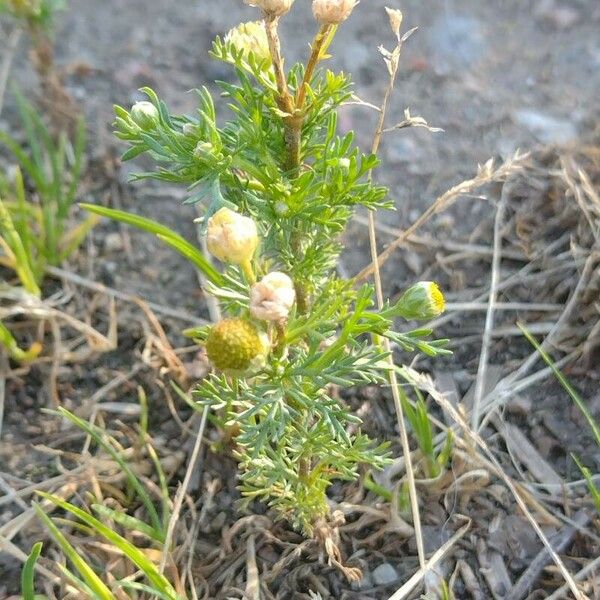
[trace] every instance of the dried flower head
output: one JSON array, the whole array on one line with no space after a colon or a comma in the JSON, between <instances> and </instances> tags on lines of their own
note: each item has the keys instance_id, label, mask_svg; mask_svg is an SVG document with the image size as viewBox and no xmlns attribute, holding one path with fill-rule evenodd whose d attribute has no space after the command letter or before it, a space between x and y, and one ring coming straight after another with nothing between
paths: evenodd
<instances>
[{"instance_id":1,"label":"dried flower head","mask_svg":"<svg viewBox=\"0 0 600 600\"><path fill-rule=\"evenodd\" d=\"M241 318L233 318L220 321L211 330L206 341L206 349L208 357L216 368L223 371L244 371L252 367L259 366L264 360L268 351L268 342L265 335L249 320Z\"/></svg>"},{"instance_id":2,"label":"dried flower head","mask_svg":"<svg viewBox=\"0 0 600 600\"><path fill-rule=\"evenodd\" d=\"M283 273L279 272L271 272L264 277L252 287L250 295L250 313L257 319L276 322L287 318L292 307L295 301L295 290L294 285L290 277Z\"/></svg>"},{"instance_id":3,"label":"dried flower head","mask_svg":"<svg viewBox=\"0 0 600 600\"><path fill-rule=\"evenodd\" d=\"M287 13L295 0L243 0L246 4L260 8L267 15L273 17L281 16Z\"/></svg>"},{"instance_id":4,"label":"dried flower head","mask_svg":"<svg viewBox=\"0 0 600 600\"><path fill-rule=\"evenodd\" d=\"M224 206L208 220L207 246L210 253L223 262L239 264L252 260L259 242L256 224L251 218L243 216Z\"/></svg>"},{"instance_id":5,"label":"dried flower head","mask_svg":"<svg viewBox=\"0 0 600 600\"><path fill-rule=\"evenodd\" d=\"M147 130L154 127L159 118L158 110L151 102L145 101L141 101L134 104L131 110L131 119L142 129Z\"/></svg>"},{"instance_id":6,"label":"dried flower head","mask_svg":"<svg viewBox=\"0 0 600 600\"><path fill-rule=\"evenodd\" d=\"M272 61L269 45L264 23L260 21L243 23L229 31L225 38L225 42L233 45L237 51L241 51L244 58L247 59L252 53L258 61L266 61L270 65Z\"/></svg>"},{"instance_id":7,"label":"dried flower head","mask_svg":"<svg viewBox=\"0 0 600 600\"><path fill-rule=\"evenodd\" d=\"M428 320L436 317L443 313L445 309L445 299L442 292L436 283L432 282L419 282L407 290L401 297L397 304L398 312L401 316L408 320Z\"/></svg>"},{"instance_id":8,"label":"dried flower head","mask_svg":"<svg viewBox=\"0 0 600 600\"><path fill-rule=\"evenodd\" d=\"M314 16L322 25L336 25L341 23L348 18L357 4L359 0L313 0L312 8Z\"/></svg>"}]
</instances>

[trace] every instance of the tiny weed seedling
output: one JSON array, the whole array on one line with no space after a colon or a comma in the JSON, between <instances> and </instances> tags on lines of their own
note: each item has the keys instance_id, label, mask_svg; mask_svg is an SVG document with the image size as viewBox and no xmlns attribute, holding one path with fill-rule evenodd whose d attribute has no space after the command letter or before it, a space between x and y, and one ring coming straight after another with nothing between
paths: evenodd
<instances>
[{"instance_id":1,"label":"tiny weed seedling","mask_svg":"<svg viewBox=\"0 0 600 600\"><path fill-rule=\"evenodd\" d=\"M31 194L26 194L20 173L15 177L12 190L7 177L0 177L0 193L4 199L13 196L13 202L5 201L7 211L11 213L15 228L22 240L29 264L38 285L43 278L46 265L58 266L76 250L96 221L90 217L73 229L67 229L72 206L76 196L82 172L86 141L85 124L79 121L75 138L72 144L64 131L55 141L42 117L30 103L17 93L18 105L23 129L26 134L25 145L21 145L6 132L0 131L0 141L11 153L34 190Z\"/></svg>"},{"instance_id":2,"label":"tiny weed seedling","mask_svg":"<svg viewBox=\"0 0 600 600\"><path fill-rule=\"evenodd\" d=\"M204 203L202 229L209 252L224 266L216 270L197 249L165 226L127 213L86 205L87 210L147 229L191 260L205 275L206 291L219 301L226 318L211 326L186 332L205 349L214 371L196 387L196 409L218 411L233 434L235 452L240 466L240 489L246 501L261 498L306 535L313 535L329 518L327 491L334 479L356 479L361 463L380 469L390 458L388 443L377 444L360 431L360 420L338 399L335 389L364 384L385 384L393 367L389 342L408 352L421 352L434 356L445 353L445 340L430 340L431 330L393 331L396 319L428 320L444 311L444 296L433 282L419 282L404 293L398 302L376 307L374 287L342 278L335 271L342 248L340 238L356 208L393 209L387 189L374 183L371 175L380 162L375 154L363 154L354 143L353 133L338 134L337 111L352 95L350 77L321 68L338 26L351 14L356 2L312 2L318 26L308 61L284 71L278 34L278 20L289 11L293 0L252 1L262 12L262 21L242 24L214 43L211 56L232 66L238 82L219 84L232 112L230 120L221 125L208 89L197 90L199 109L194 117L173 115L152 89L143 88L148 99L130 108L116 107L116 135L128 145L124 161L145 153L155 161L157 169L137 175L135 179L151 178L189 186L188 204ZM426 415L422 406L413 416L426 439ZM391 11L392 26L399 37L400 11ZM437 460L430 450L427 459L434 476Z\"/></svg>"},{"instance_id":3,"label":"tiny weed seedling","mask_svg":"<svg viewBox=\"0 0 600 600\"><path fill-rule=\"evenodd\" d=\"M0 174L0 264L14 272L25 293L40 298L41 286L48 266L59 266L78 248L99 217L89 216L82 222L71 227L69 223L73 203L76 197L82 172L85 148L85 124L79 120L74 141L70 142L66 132L60 133L57 138L52 136L42 117L29 102L17 93L17 101L23 129L26 135L25 144L21 145L6 132L0 130L0 144L10 152L17 164L11 176ZM9 330L3 324L0 340L13 359L21 361L35 358L40 349L37 344L31 351L21 351Z\"/></svg>"},{"instance_id":4,"label":"tiny weed seedling","mask_svg":"<svg viewBox=\"0 0 600 600\"><path fill-rule=\"evenodd\" d=\"M587 422L593 438L598 448L600 448L600 425L593 416L588 408L586 403L573 386L555 364L552 358L537 341L524 325L520 324L518 325L526 338L538 352L544 361L550 368L558 381L573 401ZM591 470L583 465L579 457L572 454L572 458L581 472L587 483L589 492L599 514L600 514L600 490L596 484Z\"/></svg>"},{"instance_id":5,"label":"tiny weed seedling","mask_svg":"<svg viewBox=\"0 0 600 600\"><path fill-rule=\"evenodd\" d=\"M163 555L166 530L170 515L166 477L158 457L144 430L145 411L143 402L140 423L140 444L136 451L144 450L151 459L155 468L160 487L151 491L136 473L136 469L124 455L124 450L116 439L106 433L103 429L84 420L64 409L59 409L58 414L89 436L102 455L110 458L123 474L132 493L122 497L143 505L149 523L128 514L121 508L109 508L103 500L88 493L83 507L79 507L56 494L37 492L42 501L33 505L35 512L66 560L66 564L59 560L53 565L62 576L63 591L105 600L117 600L123 598L162 598L168 600L185 600L186 595L176 590L172 582L164 575L152 557ZM24 600L34 599L34 569L41 553L41 544L37 543L33 548L22 570L22 588ZM106 564L117 554L123 557L124 563L119 569L106 569ZM48 512L53 508L60 508L72 520L49 517ZM85 548L85 540L95 536L104 542L96 548ZM158 492L163 499L161 510L156 508L154 495ZM66 523L72 527L74 534L67 536L62 530Z\"/></svg>"}]
</instances>

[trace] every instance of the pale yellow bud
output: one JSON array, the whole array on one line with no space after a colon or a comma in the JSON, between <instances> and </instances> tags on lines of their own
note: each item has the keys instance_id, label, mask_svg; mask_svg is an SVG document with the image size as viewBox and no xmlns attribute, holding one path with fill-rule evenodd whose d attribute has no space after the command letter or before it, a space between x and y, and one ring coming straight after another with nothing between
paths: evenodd
<instances>
[{"instance_id":1,"label":"pale yellow bud","mask_svg":"<svg viewBox=\"0 0 600 600\"><path fill-rule=\"evenodd\" d=\"M252 52L258 61L267 61L270 66L272 60L269 48L268 40L264 24L261 20L257 22L251 22L243 23L229 31L225 38L225 42L233 45L237 51L241 51L243 56L247 59Z\"/></svg>"},{"instance_id":2,"label":"pale yellow bud","mask_svg":"<svg viewBox=\"0 0 600 600\"><path fill-rule=\"evenodd\" d=\"M314 16L322 25L336 25L341 23L348 18L357 4L359 0L313 0L312 8Z\"/></svg>"},{"instance_id":3,"label":"pale yellow bud","mask_svg":"<svg viewBox=\"0 0 600 600\"><path fill-rule=\"evenodd\" d=\"M252 219L241 215L224 206L208 220L207 246L210 253L221 261L236 264L246 263L252 259L258 245L259 241L256 225Z\"/></svg>"},{"instance_id":4,"label":"pale yellow bud","mask_svg":"<svg viewBox=\"0 0 600 600\"><path fill-rule=\"evenodd\" d=\"M151 102L145 101L141 101L134 104L131 110L131 119L142 129L147 130L154 127L159 118L158 110Z\"/></svg>"},{"instance_id":5,"label":"pale yellow bud","mask_svg":"<svg viewBox=\"0 0 600 600\"><path fill-rule=\"evenodd\" d=\"M281 16L289 12L294 0L243 0L247 4L259 8L264 11L264 13L270 16L275 17Z\"/></svg>"},{"instance_id":6,"label":"pale yellow bud","mask_svg":"<svg viewBox=\"0 0 600 600\"><path fill-rule=\"evenodd\" d=\"M194 150L194 156L199 159L203 159L212 154L214 150L214 146L209 142L199 142L196 146Z\"/></svg>"},{"instance_id":7,"label":"pale yellow bud","mask_svg":"<svg viewBox=\"0 0 600 600\"><path fill-rule=\"evenodd\" d=\"M287 318L294 303L296 295L294 285L290 277L283 273L279 272L271 272L264 277L257 283L253 285L250 294L250 313L257 319L276 322Z\"/></svg>"}]
</instances>

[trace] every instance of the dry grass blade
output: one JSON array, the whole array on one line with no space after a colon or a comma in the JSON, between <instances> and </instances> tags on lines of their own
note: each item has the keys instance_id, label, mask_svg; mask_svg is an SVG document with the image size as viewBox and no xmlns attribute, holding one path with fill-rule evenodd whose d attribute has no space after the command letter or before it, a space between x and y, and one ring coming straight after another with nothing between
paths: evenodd
<instances>
[{"instance_id":1,"label":"dry grass blade","mask_svg":"<svg viewBox=\"0 0 600 600\"><path fill-rule=\"evenodd\" d=\"M425 562L425 555L418 496L407 431L400 393L390 341L383 337L383 346L388 355L388 360L390 365L389 378L395 409L405 463L415 537L420 567L424 570ZM398 41L394 53L388 53L380 48L386 62L390 76L389 81L380 110L379 117L372 145L372 154L377 154L384 130L387 109L395 84L403 42L408 36L400 37L399 30L403 14L399 11L391 11L387 9ZM384 301L380 270L377 258L377 238L374 211L369 210L369 237L371 256L374 267L373 271L378 309L384 308ZM396 25L391 15L397 15Z\"/></svg>"},{"instance_id":2,"label":"dry grass blade","mask_svg":"<svg viewBox=\"0 0 600 600\"><path fill-rule=\"evenodd\" d=\"M432 570L448 553L460 539L464 536L471 526L471 522L469 519L454 535L435 552L423 567L422 567L398 590L387 600L403 600L408 597L424 578L428 572Z\"/></svg>"},{"instance_id":3,"label":"dry grass blade","mask_svg":"<svg viewBox=\"0 0 600 600\"><path fill-rule=\"evenodd\" d=\"M373 261L355 276L355 280L359 282L374 274L376 264L380 268L390 257L396 248L400 247L417 230L435 214L447 208L459 197L472 193L478 189L492 182L505 180L508 176L520 169L529 155L518 152L499 167L495 168L492 159L483 165L473 179L467 180L455 186L436 199L434 203L406 230L399 235L394 241L390 243L384 252L379 255L377 261Z\"/></svg>"},{"instance_id":4,"label":"dry grass blade","mask_svg":"<svg viewBox=\"0 0 600 600\"><path fill-rule=\"evenodd\" d=\"M519 507L531 525L564 578L576 600L589 600L586 595L581 592L571 574L558 554L553 548L544 532L530 511L523 497L522 493L507 475L487 444L479 434L471 429L465 420L446 398L438 392L432 380L427 376L405 367L404 370L408 380L425 392L429 393L434 400L450 415L461 428L464 434L472 445L481 449L493 468L494 472L505 484L513 496Z\"/></svg>"},{"instance_id":5,"label":"dry grass blade","mask_svg":"<svg viewBox=\"0 0 600 600\"><path fill-rule=\"evenodd\" d=\"M479 425L481 404L485 385L491 338L491 333L494 327L494 316L498 285L500 277L502 238L501 232L506 210L507 194L507 185L503 187L501 198L497 208L494 227L493 257L492 262L489 301L486 317L476 381L474 391L471 419L472 427L476 431Z\"/></svg>"},{"instance_id":6,"label":"dry grass blade","mask_svg":"<svg viewBox=\"0 0 600 600\"><path fill-rule=\"evenodd\" d=\"M202 418L200 423L195 442L184 478L177 492L174 502L173 510L171 514L167 528L159 570L160 574L164 573L165 568L168 560L171 555L171 547L175 530L181 511L186 493L192 476L196 467L201 448L209 410L209 408L205 408L202 414Z\"/></svg>"},{"instance_id":7,"label":"dry grass blade","mask_svg":"<svg viewBox=\"0 0 600 600\"><path fill-rule=\"evenodd\" d=\"M109 296L126 302L137 303L139 298L136 296L122 292L65 270L57 267L47 267L47 273L58 278ZM208 322L187 313L154 303L150 302L145 303L154 313L173 318L196 325L203 325Z\"/></svg>"}]
</instances>

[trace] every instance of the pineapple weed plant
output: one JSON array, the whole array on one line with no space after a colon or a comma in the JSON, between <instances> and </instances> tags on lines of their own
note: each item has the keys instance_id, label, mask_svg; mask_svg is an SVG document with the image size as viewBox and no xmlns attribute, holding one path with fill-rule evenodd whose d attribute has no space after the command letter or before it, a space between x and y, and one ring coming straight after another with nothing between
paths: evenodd
<instances>
[{"instance_id":1,"label":"pineapple weed plant","mask_svg":"<svg viewBox=\"0 0 600 600\"><path fill-rule=\"evenodd\" d=\"M335 390L362 384L385 384L393 368L387 340L405 351L444 354L444 340L427 340L432 332L424 329L401 333L393 331L394 319L427 320L444 311L444 296L433 282L419 282L403 294L398 302L375 309L374 287L339 277L335 269L341 250L340 237L357 207L373 210L393 208L387 189L372 183L372 173L379 161L375 155L364 154L354 145L353 134L339 135L336 112L352 95L349 76L320 68L339 25L348 18L357 3L352 0L314 0L311 8L319 25L307 64L297 64L285 73L278 34L278 20L290 10L294 0L244 0L262 11L262 21L244 23L213 43L212 57L233 66L237 83L218 82L233 117L220 126L209 90L198 89L199 107L196 117L174 116L151 89L143 89L149 100L136 103L130 111L116 106L116 135L129 145L124 161L146 153L156 162L156 170L136 175L136 179L150 178L189 186L188 204L206 203L205 216L201 221L208 251L224 265L220 272L188 244L161 226L123 213L85 205L90 210L135 224L153 232L188 257L204 272L207 292L216 298L227 317L214 325L186 332L205 348L214 371L195 388L196 409L217 411L234 440L244 499L262 499L308 536L328 517L327 489L334 479L356 479L361 463L380 469L389 459L388 444L378 444L359 431L360 421L336 396ZM401 13L389 10L393 28L398 32Z\"/></svg>"}]
</instances>

